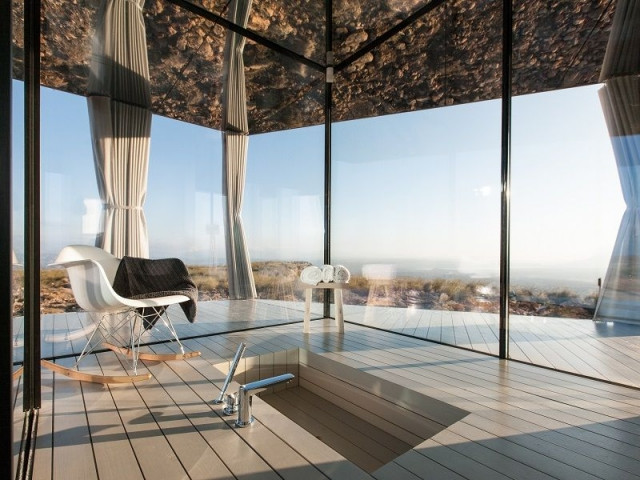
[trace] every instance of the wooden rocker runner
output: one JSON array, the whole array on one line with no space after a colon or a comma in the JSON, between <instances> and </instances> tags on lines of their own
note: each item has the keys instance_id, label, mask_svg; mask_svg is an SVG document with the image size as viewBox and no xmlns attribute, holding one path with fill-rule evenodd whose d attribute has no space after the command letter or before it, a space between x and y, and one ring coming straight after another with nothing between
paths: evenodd
<instances>
[{"instance_id":1,"label":"wooden rocker runner","mask_svg":"<svg viewBox=\"0 0 640 480\"><path fill-rule=\"evenodd\" d=\"M77 360L76 365L87 355L99 347L106 347L131 359L131 365L134 375L103 375L80 371L43 360L41 365L58 373L80 380L101 383L127 383L150 379L150 374L138 375L137 368L139 359L153 361L182 360L198 356L200 352L185 352L167 312L167 306L181 304L185 313L190 312L195 317L195 298L190 290L185 295L168 290L165 295L146 298L129 298L119 295L113 287L114 281L122 278L121 260L100 248L83 245L74 245L63 248L54 263L66 269L77 304L85 311L99 316L99 321ZM159 321L166 327L179 347L180 353L172 354L140 353L141 336ZM188 273L181 261L174 259L158 260L162 268L168 265L174 268L179 261L178 274L184 280ZM143 266L150 264L154 268L158 265L147 259L132 259L147 262Z\"/></svg>"},{"instance_id":2,"label":"wooden rocker runner","mask_svg":"<svg viewBox=\"0 0 640 480\"><path fill-rule=\"evenodd\" d=\"M161 362L175 360L183 360L199 356L202 352L196 351L191 352L181 353L158 354L143 352L138 352L137 355L138 360L144 360ZM103 345L114 352L122 354L129 358L133 358L133 350L129 348L121 347L105 342Z\"/></svg>"},{"instance_id":3,"label":"wooden rocker runner","mask_svg":"<svg viewBox=\"0 0 640 480\"><path fill-rule=\"evenodd\" d=\"M130 383L147 380L151 378L151 374L131 375L110 375L94 374L77 370L59 365L47 360L42 359L40 364L44 367L57 373L62 374L70 378L82 381L105 384ZM13 374L13 380L17 380L23 373L23 367L19 367Z\"/></svg>"},{"instance_id":4,"label":"wooden rocker runner","mask_svg":"<svg viewBox=\"0 0 640 480\"><path fill-rule=\"evenodd\" d=\"M88 382L106 384L112 384L133 383L150 379L152 375L149 373L137 375L111 375L95 374L66 367L43 359L41 363L42 366L57 373L61 374L73 379Z\"/></svg>"}]
</instances>

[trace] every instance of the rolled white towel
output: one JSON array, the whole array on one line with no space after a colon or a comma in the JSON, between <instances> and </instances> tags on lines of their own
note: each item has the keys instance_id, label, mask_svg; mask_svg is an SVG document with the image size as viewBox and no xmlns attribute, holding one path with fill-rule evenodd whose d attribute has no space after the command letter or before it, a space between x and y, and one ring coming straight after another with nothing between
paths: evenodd
<instances>
[{"instance_id":1,"label":"rolled white towel","mask_svg":"<svg viewBox=\"0 0 640 480\"><path fill-rule=\"evenodd\" d=\"M300 276L300 280L304 283L310 284L312 285L316 285L323 280L323 270L316 266L308 266L302 270Z\"/></svg>"},{"instance_id":2,"label":"rolled white towel","mask_svg":"<svg viewBox=\"0 0 640 480\"><path fill-rule=\"evenodd\" d=\"M334 279L334 267L331 265L324 265L322 269L322 281L325 283L329 283L333 281Z\"/></svg>"},{"instance_id":3,"label":"rolled white towel","mask_svg":"<svg viewBox=\"0 0 640 480\"><path fill-rule=\"evenodd\" d=\"M333 275L333 281L337 283L348 283L350 279L350 272L345 266L341 265L335 265Z\"/></svg>"}]
</instances>

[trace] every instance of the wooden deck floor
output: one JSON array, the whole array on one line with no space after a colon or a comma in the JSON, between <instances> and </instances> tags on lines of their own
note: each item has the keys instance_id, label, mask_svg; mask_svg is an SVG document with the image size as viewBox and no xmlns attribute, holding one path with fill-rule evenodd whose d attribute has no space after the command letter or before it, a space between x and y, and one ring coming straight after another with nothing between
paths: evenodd
<instances>
[{"instance_id":1,"label":"wooden deck floor","mask_svg":"<svg viewBox=\"0 0 640 480\"><path fill-rule=\"evenodd\" d=\"M248 342L247 362L290 348L303 348L470 412L467 416L371 474L377 479L616 479L640 479L640 391L526 365L348 323L342 336L328 320L313 321L311 334L304 335L299 323L186 340L187 347L203 351L202 357L183 361L143 364L153 378L137 385L104 386L79 382L43 371L43 405L40 411L34 468L34 479L204 479L225 478L260 479L354 479L371 477L289 421L259 398L254 401L255 425L244 430L232 427L233 418L220 416L220 407L212 404L224 377L213 365L230 359L240 341ZM86 370L123 371L120 357L110 352L88 357L80 364ZM15 428L19 435L22 419L19 404L21 385L17 380ZM168 345L155 345L154 351L167 351ZM59 362L71 364L71 358Z\"/></svg>"},{"instance_id":2,"label":"wooden deck floor","mask_svg":"<svg viewBox=\"0 0 640 480\"><path fill-rule=\"evenodd\" d=\"M509 353L511 358L546 367L602 379L631 386L640 387L640 326L618 323L595 322L591 320L510 315L510 340ZM497 314L392 308L388 307L361 307L345 305L345 319L352 322L416 337L497 355L499 351L499 319Z\"/></svg>"},{"instance_id":3,"label":"wooden deck floor","mask_svg":"<svg viewBox=\"0 0 640 480\"><path fill-rule=\"evenodd\" d=\"M561 318L549 318L512 315L510 331L510 358L631 386L640 387L640 326ZM494 314L344 305L345 321L498 355L498 316ZM303 303L258 300L253 302L239 301L216 301L199 303L198 321L193 324L188 323L178 308L172 316L181 339L253 328L257 328L302 321L304 307ZM84 313L45 315L42 321L42 355L45 359L80 353L87 338L82 329L90 324ZM14 321L14 360L19 363L22 359L22 321L17 317ZM312 304L313 315L321 317L321 304ZM160 340L169 338L165 330L157 329L156 338Z\"/></svg>"}]
</instances>

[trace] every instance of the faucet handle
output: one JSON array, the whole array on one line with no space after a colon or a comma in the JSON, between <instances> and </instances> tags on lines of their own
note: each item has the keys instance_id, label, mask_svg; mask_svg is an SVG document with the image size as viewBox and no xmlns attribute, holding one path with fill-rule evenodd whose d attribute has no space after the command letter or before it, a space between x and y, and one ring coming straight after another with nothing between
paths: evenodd
<instances>
[{"instance_id":1,"label":"faucet handle","mask_svg":"<svg viewBox=\"0 0 640 480\"><path fill-rule=\"evenodd\" d=\"M286 373L276 376L272 377L251 382L241 386L240 391L250 392L252 396L265 390L269 387L282 383L288 382L294 378L294 375L290 373Z\"/></svg>"},{"instance_id":2,"label":"faucet handle","mask_svg":"<svg viewBox=\"0 0 640 480\"><path fill-rule=\"evenodd\" d=\"M281 375L269 378L248 383L240 387L238 393L238 417L235 423L236 426L241 428L249 426L253 422L252 409L252 399L254 395L263 391L270 387L280 383L284 383L288 382L294 378L294 375L290 373L286 373Z\"/></svg>"}]
</instances>

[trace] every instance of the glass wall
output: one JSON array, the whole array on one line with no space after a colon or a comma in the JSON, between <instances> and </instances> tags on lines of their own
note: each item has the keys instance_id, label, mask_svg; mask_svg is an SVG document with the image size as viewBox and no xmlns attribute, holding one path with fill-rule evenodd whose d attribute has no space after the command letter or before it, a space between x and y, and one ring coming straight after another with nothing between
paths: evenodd
<instances>
[{"instance_id":1,"label":"glass wall","mask_svg":"<svg viewBox=\"0 0 640 480\"><path fill-rule=\"evenodd\" d=\"M44 269L53 263L58 253L67 244L93 244L99 231L102 206L98 192L95 176L87 103L84 97L42 87L41 93L41 261Z\"/></svg>"},{"instance_id":2,"label":"glass wall","mask_svg":"<svg viewBox=\"0 0 640 480\"><path fill-rule=\"evenodd\" d=\"M10 265L2 265L2 302L5 334L1 335L3 361L10 360L12 364L5 363L4 369L10 368L13 375L13 381L8 381L2 386L4 409L2 440L3 449L3 476L11 475L14 479L17 473L20 444L19 440L24 422L23 401L26 395L16 395L21 381L15 379L24 372L23 362L25 341L24 334L24 278L23 267L24 263L23 246L24 233L23 222L24 214L23 199L18 192L23 192L24 176L24 107L23 82L12 80L15 72L9 72L7 64L1 66L3 77L0 81L4 88L10 87L11 97L8 88L2 92L2 102L3 107L1 123L4 129L2 133L0 160L3 172L1 197L2 201L2 245L3 255L7 255L10 242L12 248ZM1 58L7 58L6 53L15 57L14 64L23 62L24 43L22 38L13 40L13 45L5 45L7 30L2 33ZM12 29L23 29L23 11L15 9L10 18L3 18L3 25L7 25L7 20L12 22ZM5 16L10 4L3 4L2 11ZM6 167L10 168L11 176L5 176L8 171ZM11 357L4 356L10 352Z\"/></svg>"},{"instance_id":3,"label":"glass wall","mask_svg":"<svg viewBox=\"0 0 640 480\"><path fill-rule=\"evenodd\" d=\"M371 10L343 1L334 2L334 80L332 104L331 263L345 265L353 274L346 297L346 320L497 355L500 257L502 2L451 0L435 6L418 1L382 4ZM271 306L300 309L296 280L303 267L324 262L324 8L302 2L276 9L254 4L246 26L275 44L246 40L243 47L245 125L233 124L224 103L231 33L212 20L167 2L151 2L144 10L149 71L149 99L123 99L152 111L150 156L144 206L126 205L124 210L145 210L150 257L181 257L197 280L201 301L228 299L223 144L222 129L248 138L241 217L258 299ZM616 381L632 383L626 356L608 352L624 350L622 339L637 336L637 319L623 316L634 310L636 252L629 250L625 231L634 231L633 172L629 175L619 138L639 133L616 126L616 104L633 88L611 81L619 72L600 78L593 66L603 64L616 2L576 0L542 8L541 3L516 5L514 15L511 247L511 358ZM72 329L74 320L46 315L77 310L63 271L48 268L62 246L73 243L92 244L103 231L103 203L96 178L87 96L106 93L86 89L99 76L94 64L97 4L43 2L42 81L42 130L41 210L43 330ZM15 87L14 226L17 319L21 315L20 266L23 256L22 85ZM376 39L418 9L424 14L383 42ZM260 319L275 323L301 318L272 308ZM226 18L228 2L202 2L211 11ZM16 39L16 79L22 78L19 35ZM63 354L66 347L52 344L43 349L43 355ZM607 356L618 362L612 367L597 366ZM197 333L212 333L212 321Z\"/></svg>"},{"instance_id":4,"label":"glass wall","mask_svg":"<svg viewBox=\"0 0 640 480\"><path fill-rule=\"evenodd\" d=\"M295 286L302 268L322 261L324 249L324 74L308 67L285 55L248 40L244 52L246 75L247 107L249 131L245 189L243 202L242 217L251 259L257 298L263 300L276 300L275 305L283 305L282 309L273 311L273 315L288 320L302 320L300 312L290 313L280 301L299 302L302 298L302 291ZM260 7L251 13L259 17ZM294 46L290 41L283 42L284 46ZM300 309L295 303L287 306Z\"/></svg>"},{"instance_id":5,"label":"glass wall","mask_svg":"<svg viewBox=\"0 0 640 480\"><path fill-rule=\"evenodd\" d=\"M489 2L482 2L479 11L466 12L461 2L447 2L346 70L337 82L337 100L345 110L365 109L367 105L388 104L401 109L430 108L422 111L402 113L335 124L333 128L332 160L332 261L346 265L352 272L351 288L345 295L347 320L490 353L498 353L497 325L498 321L500 228L500 100L493 100L500 90L500 10ZM468 29L483 31L487 46L495 50L494 64L483 64L461 40ZM408 80L403 76L407 69L399 61L424 61L423 74ZM380 68L386 83L375 75ZM397 63L384 64L391 59Z\"/></svg>"},{"instance_id":6,"label":"glass wall","mask_svg":"<svg viewBox=\"0 0 640 480\"><path fill-rule=\"evenodd\" d=\"M24 263L24 94L23 81L12 81L12 88L12 179L12 234L13 256L13 338L13 356L16 369L24 357L24 273L23 269Z\"/></svg>"},{"instance_id":7,"label":"glass wall","mask_svg":"<svg viewBox=\"0 0 640 480\"><path fill-rule=\"evenodd\" d=\"M593 318L600 287L606 272L624 206L614 158L598 96L599 85L520 96L513 99L513 140L510 319L510 354L512 358L585 374L594 373L583 356L591 350L580 346L580 338L596 333L598 327Z\"/></svg>"},{"instance_id":8,"label":"glass wall","mask_svg":"<svg viewBox=\"0 0 640 480\"><path fill-rule=\"evenodd\" d=\"M243 216L253 266L258 298L299 301L302 297L301 292L296 289L295 283L302 269L310 264L321 265L323 260L324 222L324 127L308 127L275 133L255 135L250 137L246 189Z\"/></svg>"},{"instance_id":9,"label":"glass wall","mask_svg":"<svg viewBox=\"0 0 640 480\"><path fill-rule=\"evenodd\" d=\"M199 289L199 298L203 301L224 299L228 297L225 263L221 153L221 142L220 133L212 129L158 116L153 116L148 190L145 208L149 232L150 258L180 258L186 263Z\"/></svg>"},{"instance_id":10,"label":"glass wall","mask_svg":"<svg viewBox=\"0 0 640 480\"><path fill-rule=\"evenodd\" d=\"M536 11L535 22L524 21L531 13L524 4L515 12L514 87L512 134L512 208L511 233L510 354L512 358L548 367L623 383L640 384L628 347L635 337L640 336L640 326L633 317L615 318L595 311L600 298L609 298L611 270L623 232L622 221L626 206L621 185L634 176L625 178L626 169L617 170L621 160L612 147L612 125L607 123L607 103L603 95L605 87L591 71L589 79L583 65L590 63L603 64L614 9L595 2L577 1L559 11ZM523 60L535 43L540 65L549 75L534 75L531 66ZM548 29L571 31L562 38L562 45L545 44L539 40ZM584 29L572 30L564 24L577 11L589 20ZM635 271L633 256L627 256L622 267ZM576 86L590 81L595 84L581 87ZM631 296L635 296L638 290L632 286ZM609 307L617 302L612 296Z\"/></svg>"},{"instance_id":11,"label":"glass wall","mask_svg":"<svg viewBox=\"0 0 640 480\"><path fill-rule=\"evenodd\" d=\"M222 94L224 78L223 55L228 33L223 27L173 5L149 4L145 11L152 111L163 114L152 116L146 190L141 206L146 224L150 258L180 257L186 264L199 290L200 302L228 299L223 176ZM245 45L246 85L246 107L250 134L243 212L246 236L260 299L298 301L302 294L294 289L294 282L303 266L321 261L323 249L323 196L324 132L322 127L296 128L310 121L322 125L324 76L289 58L250 41ZM67 331L81 330L88 321L78 310L64 270L50 266L63 246L71 244L93 245L105 233L104 200L100 194L92 147L113 138L92 136L92 118L87 95L102 74L90 60L99 55L100 41L95 39L98 11L93 5L55 5L44 2L44 11L42 81L60 90L42 87L41 112L41 236L43 357L67 354L81 344L64 337ZM20 182L15 190L14 214L16 254L21 259L23 206L22 171L18 161L13 173ZM218 318L201 310L196 331L185 325L178 327L182 337L215 329ZM95 91L117 104L124 97L125 104L143 101L126 89L119 91ZM276 323L290 320L285 309L265 310L259 320ZM276 96L268 87L270 82L287 83L286 96ZM15 128L15 152L22 152L23 128ZM21 83L16 90L16 126L22 106ZM72 45L58 33L65 28L79 39ZM165 29L167 19L183 28ZM120 75L123 65L117 65L112 75ZM16 314L20 314L20 299L16 300ZM61 24L71 18L75 20L65 27ZM138 209L136 205L126 205L126 210ZM261 133L276 129L282 133ZM213 308L226 308L217 303Z\"/></svg>"},{"instance_id":12,"label":"glass wall","mask_svg":"<svg viewBox=\"0 0 640 480\"><path fill-rule=\"evenodd\" d=\"M95 31L97 10L88 5L55 5L44 2L43 42L42 82L60 89L41 88L41 267L42 356L48 358L81 351L92 325L91 318L80 312L70 287L65 270L51 265L63 247L72 244L94 245L104 232L106 199L101 197L94 160L94 145L112 142L116 135L92 136L92 125L97 126L96 118L91 116L86 90L96 72L91 72L91 57L97 55L92 37ZM220 139L214 130L156 116L152 120L149 163L142 205L146 218L150 258L180 257L191 267L206 266L206 278L214 276L209 268L225 262L220 256L215 228L220 216L221 180ZM24 216L20 213L22 189L16 189L16 222ZM111 175L119 175L115 172L104 172L106 188L111 188ZM65 31L77 38L76 42L67 42L60 31ZM226 297L226 288L221 288L217 298ZM14 152L22 151L17 141ZM22 239L16 239L16 245L22 245ZM128 209L135 209L133 205L123 205ZM23 129L15 128L20 135Z\"/></svg>"},{"instance_id":13,"label":"glass wall","mask_svg":"<svg viewBox=\"0 0 640 480\"><path fill-rule=\"evenodd\" d=\"M221 141L219 132L211 129L154 115L152 126L148 189L145 208L149 231L150 258L179 257L190 265L219 266L225 263L222 211L222 194Z\"/></svg>"},{"instance_id":14,"label":"glass wall","mask_svg":"<svg viewBox=\"0 0 640 480\"><path fill-rule=\"evenodd\" d=\"M11 113L12 121L12 156L11 160L12 176L11 182L12 196L12 218L13 274L13 347L14 369L19 368L18 363L23 361L24 355L24 225L24 138L25 134L24 97L23 71L24 59L24 8L13 8L12 31L14 39L12 49L14 78L21 79L12 81L12 109Z\"/></svg>"}]
</instances>

